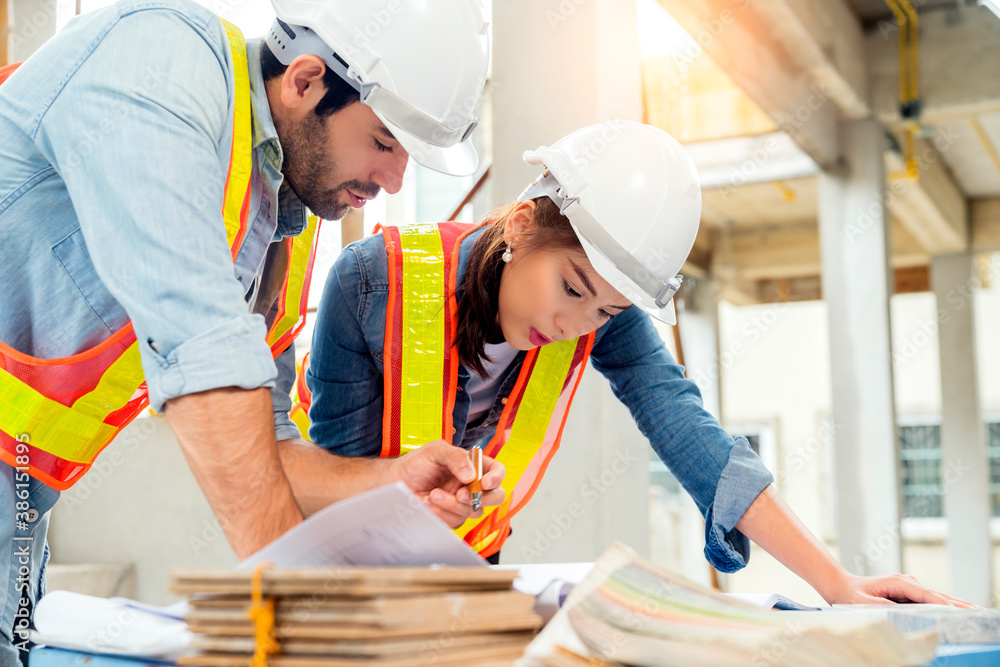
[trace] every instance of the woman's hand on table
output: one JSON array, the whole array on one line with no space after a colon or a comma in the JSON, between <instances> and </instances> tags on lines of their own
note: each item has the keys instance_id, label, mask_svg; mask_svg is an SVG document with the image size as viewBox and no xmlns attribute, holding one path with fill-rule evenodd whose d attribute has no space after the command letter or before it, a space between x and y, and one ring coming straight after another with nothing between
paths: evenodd
<instances>
[{"instance_id":1,"label":"woman's hand on table","mask_svg":"<svg viewBox=\"0 0 1000 667\"><path fill-rule=\"evenodd\" d=\"M937 592L920 584L914 576L901 574L878 576L860 576L847 574L840 585L833 589L827 601L831 604L891 604L904 602L940 604L964 608L978 608L976 605L952 596Z\"/></svg>"}]
</instances>

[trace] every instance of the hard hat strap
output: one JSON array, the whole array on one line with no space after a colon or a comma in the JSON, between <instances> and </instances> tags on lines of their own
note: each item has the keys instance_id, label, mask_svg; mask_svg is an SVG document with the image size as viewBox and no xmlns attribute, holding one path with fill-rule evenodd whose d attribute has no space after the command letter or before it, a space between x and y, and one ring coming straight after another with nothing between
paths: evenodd
<instances>
[{"instance_id":1,"label":"hard hat strap","mask_svg":"<svg viewBox=\"0 0 1000 667\"><path fill-rule=\"evenodd\" d=\"M541 176L530 184L518 198L518 201L527 201L545 195L559 207L560 213L570 219L576 232L597 249L646 294L651 297L658 308L665 308L683 283L683 276L677 275L666 281L661 280L653 275L614 239L612 235L592 216L580 202L579 197L568 197L554 176L546 170Z\"/></svg>"},{"instance_id":2,"label":"hard hat strap","mask_svg":"<svg viewBox=\"0 0 1000 667\"><path fill-rule=\"evenodd\" d=\"M428 115L384 88L377 82L362 82L360 74L332 50L330 46L310 28L303 26L291 26L277 19L266 37L266 43L279 62L287 66L298 56L308 54L319 56L332 71L358 91L362 102L381 114L384 118L420 140L435 146L447 148L466 141L478 125L479 120L474 117L459 126L451 126Z\"/></svg>"}]
</instances>

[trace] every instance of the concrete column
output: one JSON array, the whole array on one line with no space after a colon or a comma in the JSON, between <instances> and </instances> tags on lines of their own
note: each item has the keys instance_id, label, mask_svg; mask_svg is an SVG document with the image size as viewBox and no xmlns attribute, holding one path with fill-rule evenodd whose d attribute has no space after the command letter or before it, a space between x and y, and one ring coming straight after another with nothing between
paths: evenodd
<instances>
[{"instance_id":1,"label":"concrete column","mask_svg":"<svg viewBox=\"0 0 1000 667\"><path fill-rule=\"evenodd\" d=\"M984 606L991 604L992 579L991 562L989 464L984 425L980 409L975 329L974 287L978 282L971 252L932 257L931 280L937 303L942 404L941 443L942 452L941 479L944 495L944 511L948 526L948 550L950 561L951 592L955 595Z\"/></svg>"},{"instance_id":2,"label":"concrete column","mask_svg":"<svg viewBox=\"0 0 1000 667\"><path fill-rule=\"evenodd\" d=\"M540 170L522 163L522 153L542 145L550 145L565 135L586 125L610 119L642 120L642 101L635 0L593 0L583 3L564 0L502 0L493 3L493 30L494 40L492 101L494 166L491 177L494 197L498 203L512 201Z\"/></svg>"},{"instance_id":3,"label":"concrete column","mask_svg":"<svg viewBox=\"0 0 1000 667\"><path fill-rule=\"evenodd\" d=\"M0 68L11 62L12 51L11 38L12 33L10 24L12 19L11 0L0 0Z\"/></svg>"},{"instance_id":4,"label":"concrete column","mask_svg":"<svg viewBox=\"0 0 1000 667\"><path fill-rule=\"evenodd\" d=\"M642 105L635 0L594 0L584 3L561 0L504 0L494 3L493 116L493 149L492 194L496 204L512 201L540 170L523 164L522 152L552 143L584 125L610 119L642 120ZM561 451L556 455L533 501L514 520L512 537L502 550L502 562L549 562L593 560L615 539L628 543L641 553L648 554L648 446L634 425L626 409L614 398L606 381L590 367L581 382L563 437Z\"/></svg>"},{"instance_id":5,"label":"concrete column","mask_svg":"<svg viewBox=\"0 0 1000 667\"><path fill-rule=\"evenodd\" d=\"M361 239L365 236L366 232L364 228L364 209L359 209L349 208L348 212L344 216L341 221L341 246L345 247L353 242Z\"/></svg>"},{"instance_id":6,"label":"concrete column","mask_svg":"<svg viewBox=\"0 0 1000 667\"><path fill-rule=\"evenodd\" d=\"M392 225L402 225L417 222L415 214L416 206L416 193L415 188L404 185L403 189L397 194L387 196L385 207L385 224ZM413 171L417 168L411 159L408 164L404 178L404 184L412 183L414 179ZM369 223L369 229L364 231L369 231L373 225Z\"/></svg>"},{"instance_id":7,"label":"concrete column","mask_svg":"<svg viewBox=\"0 0 1000 667\"><path fill-rule=\"evenodd\" d=\"M900 497L891 358L889 297L891 293L885 175L883 159L883 130L874 119L842 122L840 129L846 163L838 173L822 173L819 177L819 215L823 292L829 310L836 475L837 538L841 563L856 574L883 574L901 571L899 520Z\"/></svg>"},{"instance_id":8,"label":"concrete column","mask_svg":"<svg viewBox=\"0 0 1000 667\"><path fill-rule=\"evenodd\" d=\"M12 51L11 62L19 62L25 60L45 42L55 34L56 28L56 0L12 0L13 8L13 19L11 23L11 35Z\"/></svg>"}]
</instances>

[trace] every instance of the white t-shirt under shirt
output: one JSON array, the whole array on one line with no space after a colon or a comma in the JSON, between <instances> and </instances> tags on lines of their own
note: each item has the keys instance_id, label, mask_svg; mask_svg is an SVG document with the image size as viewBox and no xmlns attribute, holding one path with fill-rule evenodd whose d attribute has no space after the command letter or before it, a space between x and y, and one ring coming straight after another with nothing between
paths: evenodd
<instances>
[{"instance_id":1,"label":"white t-shirt under shirt","mask_svg":"<svg viewBox=\"0 0 1000 667\"><path fill-rule=\"evenodd\" d=\"M492 361L483 360L488 376L483 378L471 371L467 389L471 402L468 423L472 424L487 414L495 401L500 385L501 375L517 356L518 350L504 342L497 344L486 344L484 348L485 356L489 357Z\"/></svg>"}]
</instances>

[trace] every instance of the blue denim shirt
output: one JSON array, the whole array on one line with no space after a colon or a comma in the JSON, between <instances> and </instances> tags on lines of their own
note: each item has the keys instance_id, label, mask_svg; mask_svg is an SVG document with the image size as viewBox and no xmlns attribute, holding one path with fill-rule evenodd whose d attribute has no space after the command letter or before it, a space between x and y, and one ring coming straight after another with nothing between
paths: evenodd
<instances>
[{"instance_id":1,"label":"blue denim shirt","mask_svg":"<svg viewBox=\"0 0 1000 667\"><path fill-rule=\"evenodd\" d=\"M774 479L744 438L734 440L703 407L699 391L670 356L647 314L631 307L598 329L590 363L610 381L613 392L629 409L635 421L662 460L692 496L706 519L706 558L721 571L730 572L743 568L749 557L749 541L734 527L751 503ZM307 383L312 395L310 438L335 453L354 456L378 456L381 450L383 402L383 348L388 292L387 259L382 235L375 235L346 247L328 277L314 333ZM483 423L469 428L468 368L460 364L454 416L454 443L466 448L494 434L506 396L511 392L525 355L522 351L505 373L496 399ZM462 283L469 252L479 232L467 236L460 249L458 283Z\"/></svg>"},{"instance_id":2,"label":"blue denim shirt","mask_svg":"<svg viewBox=\"0 0 1000 667\"><path fill-rule=\"evenodd\" d=\"M265 254L270 242L303 232L307 220L305 207L281 180L282 153L271 117L260 68L260 40L247 43L254 120L252 196L247 237L234 264L227 242L221 212L231 147L234 91L232 57L221 21L208 10L188 0L124 0L113 6L78 17L46 43L0 89L0 340L22 352L46 359L76 354L106 339L130 320L134 323L152 407L160 412L170 398L221 387L272 387L278 439L299 436L287 413L294 374L293 350L280 359L281 379L267 344L264 316L251 313Z\"/></svg>"}]
</instances>

